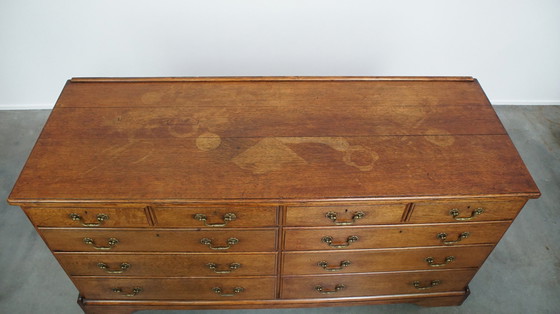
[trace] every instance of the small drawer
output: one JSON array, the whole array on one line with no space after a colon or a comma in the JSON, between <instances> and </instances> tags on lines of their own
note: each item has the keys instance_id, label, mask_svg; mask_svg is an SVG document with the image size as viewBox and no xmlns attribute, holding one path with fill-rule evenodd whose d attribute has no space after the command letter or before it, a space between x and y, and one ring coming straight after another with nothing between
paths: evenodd
<instances>
[{"instance_id":1,"label":"small drawer","mask_svg":"<svg viewBox=\"0 0 560 314\"><path fill-rule=\"evenodd\" d=\"M284 250L288 251L313 250L337 250L410 247L429 246L450 246L466 244L496 244L509 226L509 222L475 223L438 224L426 225L406 225L362 227L317 228L309 229L299 228L285 229Z\"/></svg>"},{"instance_id":2,"label":"small drawer","mask_svg":"<svg viewBox=\"0 0 560 314\"><path fill-rule=\"evenodd\" d=\"M287 226L315 226L358 225L389 224L399 223L401 221L406 204L393 204L391 205L374 205L320 206L300 206L288 207L286 210L286 217L285 221Z\"/></svg>"},{"instance_id":3,"label":"small drawer","mask_svg":"<svg viewBox=\"0 0 560 314\"><path fill-rule=\"evenodd\" d=\"M217 228L240 227L268 227L277 225L277 207L228 206L222 207L153 207L157 226L166 227L208 227Z\"/></svg>"},{"instance_id":4,"label":"small drawer","mask_svg":"<svg viewBox=\"0 0 560 314\"><path fill-rule=\"evenodd\" d=\"M68 274L72 276L131 276L178 277L182 276L195 277L203 277L216 276L221 277L244 276L272 276L276 274L276 253L226 254L205 253L177 254L167 254L163 253L151 254L123 253L103 254L81 253L54 253L57 259Z\"/></svg>"},{"instance_id":5,"label":"small drawer","mask_svg":"<svg viewBox=\"0 0 560 314\"><path fill-rule=\"evenodd\" d=\"M120 208L114 207L98 207L46 208L40 208L28 207L23 209L36 227L84 227L91 228L114 227L148 227L149 225L147 216L144 208L134 208L124 207Z\"/></svg>"},{"instance_id":6,"label":"small drawer","mask_svg":"<svg viewBox=\"0 0 560 314\"><path fill-rule=\"evenodd\" d=\"M474 275L476 270L459 270L410 272L351 275L321 276L306 276L284 277L282 281L282 287L281 298L286 299L353 297L378 295L411 294L464 290Z\"/></svg>"},{"instance_id":7,"label":"small drawer","mask_svg":"<svg viewBox=\"0 0 560 314\"><path fill-rule=\"evenodd\" d=\"M255 252L261 251L265 252L276 251L276 229L247 230L239 229L215 230L155 229L146 230L94 229L74 228L70 229L54 228L39 228L40 232L52 251L116 252L137 252L141 251L150 252Z\"/></svg>"},{"instance_id":8,"label":"small drawer","mask_svg":"<svg viewBox=\"0 0 560 314\"><path fill-rule=\"evenodd\" d=\"M479 221L488 221L513 220L524 205L526 200L505 202L471 201L436 202L428 203L415 203L410 217L409 222L414 223L452 222Z\"/></svg>"},{"instance_id":9,"label":"small drawer","mask_svg":"<svg viewBox=\"0 0 560 314\"><path fill-rule=\"evenodd\" d=\"M482 246L442 247L379 250L366 250L342 252L323 251L319 252L294 252L284 253L282 274L287 275L303 275L376 272L387 271L395 271L441 269L474 268L480 267L493 248L492 244Z\"/></svg>"},{"instance_id":10,"label":"small drawer","mask_svg":"<svg viewBox=\"0 0 560 314\"><path fill-rule=\"evenodd\" d=\"M72 277L73 281L83 297L89 299L150 300L216 300L223 301L257 299L274 299L276 292L276 277L244 278L233 278L229 279L219 278L94 278Z\"/></svg>"}]
</instances>

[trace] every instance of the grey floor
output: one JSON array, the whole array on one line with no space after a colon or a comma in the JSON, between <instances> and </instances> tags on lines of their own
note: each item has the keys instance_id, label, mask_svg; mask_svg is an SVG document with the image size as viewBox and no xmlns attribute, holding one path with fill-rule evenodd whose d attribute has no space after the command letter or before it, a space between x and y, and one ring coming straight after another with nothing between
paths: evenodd
<instances>
[{"instance_id":1,"label":"grey floor","mask_svg":"<svg viewBox=\"0 0 560 314\"><path fill-rule=\"evenodd\" d=\"M543 195L540 199L530 201L521 213L470 284L472 294L461 307L425 308L405 304L355 307L272 310L184 311L191 314L219 314L223 313L242 314L283 314L302 313L306 314L359 313L560 313L560 196L560 106L498 106L496 110L538 185ZM77 292L21 210L6 204L5 200L50 111L0 111L0 313L54 313L58 314L82 313L76 302ZM142 313L178 313L182 311L147 311Z\"/></svg>"}]
</instances>

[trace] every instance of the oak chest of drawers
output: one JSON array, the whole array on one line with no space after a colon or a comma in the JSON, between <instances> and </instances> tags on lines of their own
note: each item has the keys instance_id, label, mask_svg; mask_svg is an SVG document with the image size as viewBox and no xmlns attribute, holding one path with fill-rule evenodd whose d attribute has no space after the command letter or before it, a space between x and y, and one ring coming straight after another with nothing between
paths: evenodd
<instances>
[{"instance_id":1,"label":"oak chest of drawers","mask_svg":"<svg viewBox=\"0 0 560 314\"><path fill-rule=\"evenodd\" d=\"M68 81L9 198L9 203L21 206L81 294L78 301L86 313L128 313L142 309L176 309L298 307L407 302L431 306L461 304L468 294L468 284L528 199L538 197L540 193L476 80L468 77L329 77L256 78L73 79Z\"/></svg>"}]
</instances>

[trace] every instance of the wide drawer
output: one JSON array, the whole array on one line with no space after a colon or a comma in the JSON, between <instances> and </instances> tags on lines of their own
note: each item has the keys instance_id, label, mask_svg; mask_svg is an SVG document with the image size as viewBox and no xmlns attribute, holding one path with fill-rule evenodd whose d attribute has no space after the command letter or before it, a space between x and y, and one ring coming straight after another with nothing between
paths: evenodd
<instances>
[{"instance_id":1,"label":"wide drawer","mask_svg":"<svg viewBox=\"0 0 560 314\"><path fill-rule=\"evenodd\" d=\"M72 276L118 276L177 277L181 276L200 277L217 276L221 277L242 276L263 276L276 274L276 253L252 253L242 254L236 253L226 254L204 253L177 254L163 253L150 254L126 253L54 253L58 260L68 274Z\"/></svg>"},{"instance_id":2,"label":"wide drawer","mask_svg":"<svg viewBox=\"0 0 560 314\"><path fill-rule=\"evenodd\" d=\"M464 201L444 202L418 203L414 204L413 210L409 220L412 223L422 223L445 222L484 221L513 220L524 205L526 200L499 202L485 201Z\"/></svg>"},{"instance_id":3,"label":"wide drawer","mask_svg":"<svg viewBox=\"0 0 560 314\"><path fill-rule=\"evenodd\" d=\"M470 268L475 268L480 266L493 249L493 245L485 245L481 246L439 247L377 250L364 250L337 252L327 251L301 252L294 252L284 253L282 274L287 275L357 273L391 271L443 269Z\"/></svg>"},{"instance_id":4,"label":"wide drawer","mask_svg":"<svg viewBox=\"0 0 560 314\"><path fill-rule=\"evenodd\" d=\"M299 206L287 207L286 212L285 225L290 226L323 226L346 225L361 225L384 224L395 224L401 221L406 205L407 204L391 204L387 205L348 205L342 206L338 205L334 206Z\"/></svg>"},{"instance_id":5,"label":"wide drawer","mask_svg":"<svg viewBox=\"0 0 560 314\"><path fill-rule=\"evenodd\" d=\"M232 206L224 206L220 207L154 207L153 209L157 226L168 227L210 227L214 228L235 227L268 227L277 225L277 208L272 206L268 207Z\"/></svg>"},{"instance_id":6,"label":"wide drawer","mask_svg":"<svg viewBox=\"0 0 560 314\"><path fill-rule=\"evenodd\" d=\"M87 299L108 299L141 300L145 299L168 300L223 300L274 299L276 294L276 277L222 279L224 278L96 278L74 277L72 279L83 297Z\"/></svg>"},{"instance_id":7,"label":"wide drawer","mask_svg":"<svg viewBox=\"0 0 560 314\"><path fill-rule=\"evenodd\" d=\"M475 274L475 270L468 269L466 270L427 271L417 272L404 272L352 275L320 276L306 276L284 277L282 281L281 297L285 299L314 298L353 297L377 295L407 294L464 290L468 283Z\"/></svg>"},{"instance_id":8,"label":"wide drawer","mask_svg":"<svg viewBox=\"0 0 560 314\"><path fill-rule=\"evenodd\" d=\"M111 207L106 208L102 207L94 207L53 208L28 208L23 209L36 227L87 227L91 228L110 227L148 227L149 225L147 216L144 208L129 208L125 207L121 208Z\"/></svg>"},{"instance_id":9,"label":"wide drawer","mask_svg":"<svg viewBox=\"0 0 560 314\"><path fill-rule=\"evenodd\" d=\"M427 225L406 225L359 227L315 228L303 228L285 229L284 250L290 251L295 250L336 250L382 248L393 248L427 246L448 246L464 244L496 244L511 223L507 222L478 223L435 224Z\"/></svg>"},{"instance_id":10,"label":"wide drawer","mask_svg":"<svg viewBox=\"0 0 560 314\"><path fill-rule=\"evenodd\" d=\"M69 229L57 228L38 228L51 251L134 251L157 252L221 252L276 251L276 229L258 229L254 230L238 229L215 230L159 229L144 230L140 229L99 229L73 228Z\"/></svg>"}]
</instances>

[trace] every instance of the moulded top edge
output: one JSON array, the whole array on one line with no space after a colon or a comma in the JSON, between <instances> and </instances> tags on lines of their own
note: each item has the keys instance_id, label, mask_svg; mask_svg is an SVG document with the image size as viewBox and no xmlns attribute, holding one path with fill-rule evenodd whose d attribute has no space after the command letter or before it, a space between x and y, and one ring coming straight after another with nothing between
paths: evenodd
<instances>
[{"instance_id":1,"label":"moulded top edge","mask_svg":"<svg viewBox=\"0 0 560 314\"><path fill-rule=\"evenodd\" d=\"M475 80L473 77L467 76L254 76L240 77L232 76L230 77L84 77L72 78L70 81L74 83L108 82L229 82L274 81L278 82L295 81L460 81L471 82Z\"/></svg>"},{"instance_id":2,"label":"moulded top edge","mask_svg":"<svg viewBox=\"0 0 560 314\"><path fill-rule=\"evenodd\" d=\"M275 204L298 203L315 203L382 202L406 202L429 201L462 200L472 200L491 199L495 200L514 199L520 198L525 199L536 199L542 195L538 190L533 192L525 192L502 194L462 195L422 195L400 196L370 197L345 197L323 198L305 199L307 198L277 198L273 199L263 198L223 199L42 199L8 198L8 204L15 206L28 206L49 204L53 205L72 204L132 204L234 204Z\"/></svg>"}]
</instances>

